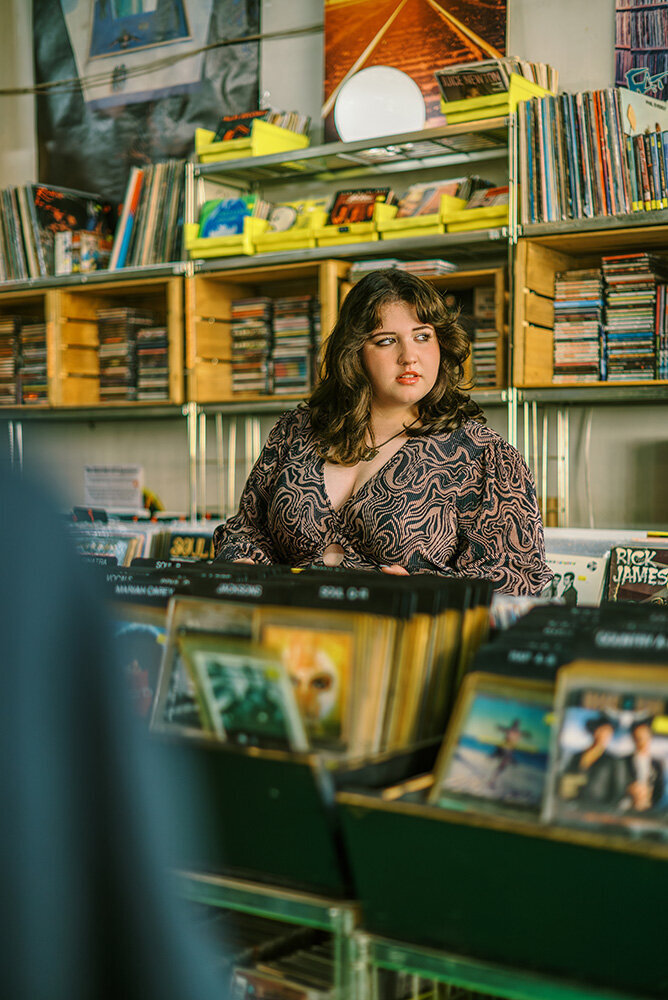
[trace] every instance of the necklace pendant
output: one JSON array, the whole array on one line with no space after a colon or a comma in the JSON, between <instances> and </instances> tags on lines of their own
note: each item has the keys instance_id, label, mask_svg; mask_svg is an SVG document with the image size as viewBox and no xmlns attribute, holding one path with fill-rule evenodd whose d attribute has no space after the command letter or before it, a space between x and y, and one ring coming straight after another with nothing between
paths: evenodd
<instances>
[{"instance_id":1,"label":"necklace pendant","mask_svg":"<svg viewBox=\"0 0 668 1000\"><path fill-rule=\"evenodd\" d=\"M368 462L374 459L379 453L379 449L377 448L369 448L362 454L361 461Z\"/></svg>"}]
</instances>

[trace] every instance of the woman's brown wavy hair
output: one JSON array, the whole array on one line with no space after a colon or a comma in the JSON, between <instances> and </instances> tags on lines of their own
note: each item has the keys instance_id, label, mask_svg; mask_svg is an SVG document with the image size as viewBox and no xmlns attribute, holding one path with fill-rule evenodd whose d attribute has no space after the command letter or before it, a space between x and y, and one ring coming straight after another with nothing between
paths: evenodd
<instances>
[{"instance_id":1,"label":"woman's brown wavy hair","mask_svg":"<svg viewBox=\"0 0 668 1000\"><path fill-rule=\"evenodd\" d=\"M362 362L362 349L369 336L381 326L381 311L388 303L401 302L413 306L420 322L434 326L440 349L440 364L436 381L430 392L417 403L422 426L407 429L408 436L418 436L432 432L457 429L467 418L486 422L481 409L465 390L463 365L470 352L470 343L467 335L434 287L419 277L398 269L383 269L370 272L355 285L343 302L338 319L326 344L319 382L308 400L312 425L319 439L318 450L321 457L338 464L352 465L358 462L367 447L366 434L371 432L370 423L372 388Z\"/></svg>"}]
</instances>

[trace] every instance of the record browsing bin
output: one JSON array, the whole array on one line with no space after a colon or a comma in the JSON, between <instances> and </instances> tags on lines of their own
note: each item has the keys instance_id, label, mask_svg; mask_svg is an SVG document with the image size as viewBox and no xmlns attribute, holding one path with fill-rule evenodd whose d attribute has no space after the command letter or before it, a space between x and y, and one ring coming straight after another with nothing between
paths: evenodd
<instances>
[{"instance_id":1,"label":"record browsing bin","mask_svg":"<svg viewBox=\"0 0 668 1000\"><path fill-rule=\"evenodd\" d=\"M265 156L283 152L290 152L306 148L310 145L309 136L257 119L252 122L249 136L214 142L215 131L199 128L195 129L195 152L199 162L206 163L226 161L248 157ZM294 164L295 169L299 169L299 164Z\"/></svg>"},{"instance_id":2,"label":"record browsing bin","mask_svg":"<svg viewBox=\"0 0 668 1000\"><path fill-rule=\"evenodd\" d=\"M388 801L377 794L343 791L336 798L356 893L364 912L364 927L370 934L514 967L534 970L629 992L632 997L664 997L668 989L668 957L663 916L668 888L668 850L664 844L639 845L588 832L542 827L537 823L449 810L405 800ZM392 857L392 875L388 877L387 857Z\"/></svg>"},{"instance_id":3,"label":"record browsing bin","mask_svg":"<svg viewBox=\"0 0 668 1000\"><path fill-rule=\"evenodd\" d=\"M431 741L411 750L377 755L361 761L315 753L286 752L255 747L242 748L203 737L196 739L156 734L174 778L174 787L184 791L183 809L176 810L186 825L183 832L186 844L195 843L194 853L178 861L180 866L200 871L250 879L341 899L350 898L353 888L348 861L343 845L335 794L338 787L380 788L433 765L440 741ZM209 824L204 835L187 830L188 816L186 797L192 795L193 787L199 795Z\"/></svg>"}]
</instances>

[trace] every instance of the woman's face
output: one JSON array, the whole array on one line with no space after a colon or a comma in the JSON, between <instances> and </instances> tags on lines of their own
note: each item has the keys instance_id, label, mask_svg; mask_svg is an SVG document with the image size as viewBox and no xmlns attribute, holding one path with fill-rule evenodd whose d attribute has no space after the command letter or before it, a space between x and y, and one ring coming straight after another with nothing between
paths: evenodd
<instances>
[{"instance_id":1,"label":"woman's face","mask_svg":"<svg viewBox=\"0 0 668 1000\"><path fill-rule=\"evenodd\" d=\"M374 404L384 409L397 408L411 410L433 387L437 379L440 360L440 350L434 327L419 320L413 306L401 301L387 303L381 310L381 325L368 338L362 349L362 362L372 387Z\"/></svg>"}]
</instances>

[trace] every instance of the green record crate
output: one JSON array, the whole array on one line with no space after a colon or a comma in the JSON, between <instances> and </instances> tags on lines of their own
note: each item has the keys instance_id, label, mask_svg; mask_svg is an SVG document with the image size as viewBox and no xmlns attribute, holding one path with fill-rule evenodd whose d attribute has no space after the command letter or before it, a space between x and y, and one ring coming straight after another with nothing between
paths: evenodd
<instances>
[{"instance_id":1,"label":"green record crate","mask_svg":"<svg viewBox=\"0 0 668 1000\"><path fill-rule=\"evenodd\" d=\"M367 793L341 792L337 797L356 896L362 907L364 929L372 934L522 970L531 970L594 986L611 988L633 998L668 997L668 946L666 912L668 893L668 854L665 846L613 843L587 833L541 828L533 824L479 818L406 801L388 802Z\"/></svg>"},{"instance_id":2,"label":"green record crate","mask_svg":"<svg viewBox=\"0 0 668 1000\"><path fill-rule=\"evenodd\" d=\"M316 754L299 754L231 746L210 740L159 736L175 788L183 791L183 809L178 810L183 827L181 844L188 844L187 855L175 859L177 867L259 881L339 899L350 899L352 888L348 860L344 849L335 797L337 787L380 788L433 765L438 746L434 741L418 749L379 756L363 763L329 758ZM205 830L188 830L188 812L194 786L205 813Z\"/></svg>"}]
</instances>

